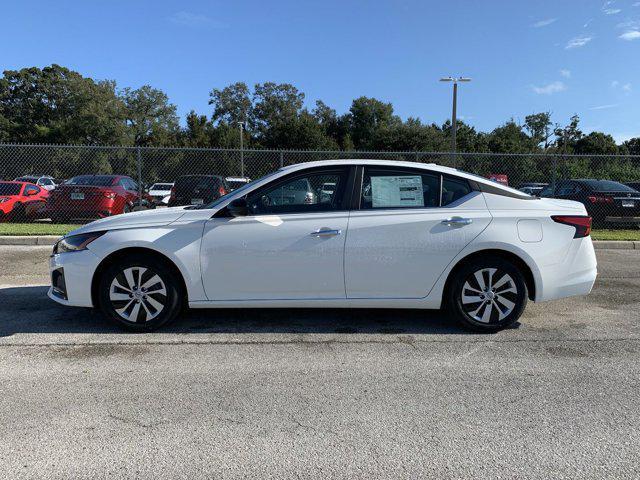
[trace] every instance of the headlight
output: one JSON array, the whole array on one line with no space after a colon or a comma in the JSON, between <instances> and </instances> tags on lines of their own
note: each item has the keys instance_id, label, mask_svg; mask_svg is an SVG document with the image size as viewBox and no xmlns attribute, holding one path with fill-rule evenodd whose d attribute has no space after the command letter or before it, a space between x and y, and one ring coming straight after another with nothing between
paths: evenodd
<instances>
[{"instance_id":1,"label":"headlight","mask_svg":"<svg viewBox=\"0 0 640 480\"><path fill-rule=\"evenodd\" d=\"M71 252L85 250L86 246L107 232L103 231L101 232L94 232L69 236L63 238L54 245L53 254Z\"/></svg>"}]
</instances>

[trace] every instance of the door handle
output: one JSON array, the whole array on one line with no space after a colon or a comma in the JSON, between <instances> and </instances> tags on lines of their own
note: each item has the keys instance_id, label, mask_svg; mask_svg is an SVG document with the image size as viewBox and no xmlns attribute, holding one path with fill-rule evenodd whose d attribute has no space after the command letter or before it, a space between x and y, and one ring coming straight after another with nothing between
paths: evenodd
<instances>
[{"instance_id":1,"label":"door handle","mask_svg":"<svg viewBox=\"0 0 640 480\"><path fill-rule=\"evenodd\" d=\"M472 219L468 218L456 217L452 217L442 221L441 223L448 226L461 226L468 225L472 223Z\"/></svg>"},{"instance_id":2,"label":"door handle","mask_svg":"<svg viewBox=\"0 0 640 480\"><path fill-rule=\"evenodd\" d=\"M309 235L317 237L324 237L340 235L342 230L338 229L319 229L310 233Z\"/></svg>"}]
</instances>

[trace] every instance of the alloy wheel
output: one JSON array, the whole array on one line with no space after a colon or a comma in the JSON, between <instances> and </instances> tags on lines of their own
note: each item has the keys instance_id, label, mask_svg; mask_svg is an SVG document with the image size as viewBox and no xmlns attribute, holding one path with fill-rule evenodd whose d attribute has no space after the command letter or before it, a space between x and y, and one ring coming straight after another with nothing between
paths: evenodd
<instances>
[{"instance_id":1,"label":"alloy wheel","mask_svg":"<svg viewBox=\"0 0 640 480\"><path fill-rule=\"evenodd\" d=\"M154 270L144 267L133 267L126 268L113 278L109 291L109 298L116 313L124 320L135 323L145 323L157 317L164 310L167 300L167 291L164 281Z\"/></svg>"},{"instance_id":2,"label":"alloy wheel","mask_svg":"<svg viewBox=\"0 0 640 480\"><path fill-rule=\"evenodd\" d=\"M483 268L470 275L466 280L461 292L461 301L463 310L475 321L486 324L498 323L502 321L514 311L518 297L518 292L515 281L508 273L496 268Z\"/></svg>"}]
</instances>

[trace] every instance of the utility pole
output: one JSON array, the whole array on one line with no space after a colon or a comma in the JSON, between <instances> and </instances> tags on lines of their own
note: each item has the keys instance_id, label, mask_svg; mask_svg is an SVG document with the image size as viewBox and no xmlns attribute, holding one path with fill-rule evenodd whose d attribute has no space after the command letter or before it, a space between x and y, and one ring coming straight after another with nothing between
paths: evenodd
<instances>
[{"instance_id":1,"label":"utility pole","mask_svg":"<svg viewBox=\"0 0 640 480\"><path fill-rule=\"evenodd\" d=\"M468 82L472 79L465 77L444 77L439 80L442 82L453 82L453 94L452 117L452 137L451 152L455 154L457 147L456 141L457 127L457 92L458 82Z\"/></svg>"},{"instance_id":2,"label":"utility pole","mask_svg":"<svg viewBox=\"0 0 640 480\"><path fill-rule=\"evenodd\" d=\"M244 122L239 121L241 122L238 122L240 131L240 153L241 177L244 178L244 165L243 144L243 138Z\"/></svg>"}]
</instances>

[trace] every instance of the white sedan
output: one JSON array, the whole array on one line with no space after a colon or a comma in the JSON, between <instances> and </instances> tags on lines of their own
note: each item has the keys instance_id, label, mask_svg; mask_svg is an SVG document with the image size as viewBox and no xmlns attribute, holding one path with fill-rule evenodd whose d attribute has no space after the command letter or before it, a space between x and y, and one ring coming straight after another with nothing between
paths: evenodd
<instances>
[{"instance_id":1,"label":"white sedan","mask_svg":"<svg viewBox=\"0 0 640 480\"><path fill-rule=\"evenodd\" d=\"M97 220L70 233L55 245L50 264L52 283L48 296L64 305L99 308L106 316L133 331L151 331L176 318L184 307L197 308L285 307L445 309L466 327L480 331L495 331L515 324L529 299L537 302L590 293L596 277L596 259L590 235L591 220L582 203L553 199L541 199L458 170L431 164L367 160L336 160L288 166L240 188L210 204L138 212Z\"/></svg>"}]
</instances>

